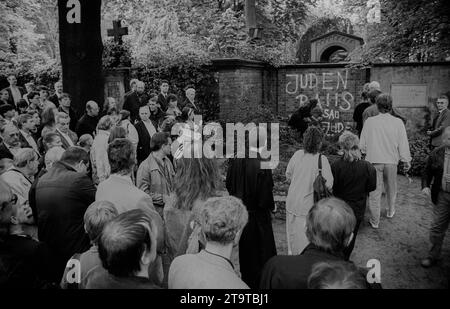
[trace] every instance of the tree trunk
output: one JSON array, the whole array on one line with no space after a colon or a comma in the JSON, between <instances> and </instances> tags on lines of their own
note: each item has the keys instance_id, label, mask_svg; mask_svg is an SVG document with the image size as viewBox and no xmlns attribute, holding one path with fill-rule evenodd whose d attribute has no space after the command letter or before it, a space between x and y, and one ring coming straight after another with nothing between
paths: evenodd
<instances>
[{"instance_id":1,"label":"tree trunk","mask_svg":"<svg viewBox=\"0 0 450 309\"><path fill-rule=\"evenodd\" d=\"M246 0L245 3L245 10L246 22L246 26L248 30L257 27L256 16L256 11L255 0Z\"/></svg>"},{"instance_id":2,"label":"tree trunk","mask_svg":"<svg viewBox=\"0 0 450 309\"><path fill-rule=\"evenodd\" d=\"M73 7L66 8L68 0L58 0L59 24L59 39L64 91L70 94L72 98L72 106L77 113L78 119L84 113L86 104L90 100L96 101L101 106L103 105L104 95L104 86L102 68L102 57L103 47L101 35L101 0L79 0L81 7L80 15L81 17L80 23L69 23L68 13L72 11Z\"/></svg>"}]
</instances>

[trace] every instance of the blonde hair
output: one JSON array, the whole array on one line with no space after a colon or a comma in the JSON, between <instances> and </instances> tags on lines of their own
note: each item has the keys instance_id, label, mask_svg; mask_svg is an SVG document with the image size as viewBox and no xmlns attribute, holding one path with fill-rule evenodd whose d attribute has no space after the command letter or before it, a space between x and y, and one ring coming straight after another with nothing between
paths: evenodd
<instances>
[{"instance_id":1,"label":"blonde hair","mask_svg":"<svg viewBox=\"0 0 450 309\"><path fill-rule=\"evenodd\" d=\"M351 162L356 161L361 159L361 153L359 149L359 140L358 136L357 136L351 132L347 131L345 131L339 138L339 143L343 152L343 160Z\"/></svg>"}]
</instances>

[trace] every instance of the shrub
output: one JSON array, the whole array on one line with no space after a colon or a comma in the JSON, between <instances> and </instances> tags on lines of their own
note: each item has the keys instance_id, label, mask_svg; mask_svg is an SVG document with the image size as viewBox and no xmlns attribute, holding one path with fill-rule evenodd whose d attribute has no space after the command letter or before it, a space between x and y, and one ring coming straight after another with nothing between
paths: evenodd
<instances>
[{"instance_id":1,"label":"shrub","mask_svg":"<svg viewBox=\"0 0 450 309\"><path fill-rule=\"evenodd\" d=\"M427 159L430 152L429 147L429 141L430 143L429 137L423 134L418 133L418 134L413 135L409 138L410 150L412 158L411 167L409 174L413 176L421 176L426 165Z\"/></svg>"}]
</instances>

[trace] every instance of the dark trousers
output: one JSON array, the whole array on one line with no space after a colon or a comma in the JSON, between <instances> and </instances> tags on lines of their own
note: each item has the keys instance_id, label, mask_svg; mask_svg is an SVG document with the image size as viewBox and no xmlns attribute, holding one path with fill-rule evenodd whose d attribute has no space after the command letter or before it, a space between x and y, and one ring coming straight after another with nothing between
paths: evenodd
<instances>
[{"instance_id":1,"label":"dark trousers","mask_svg":"<svg viewBox=\"0 0 450 309\"><path fill-rule=\"evenodd\" d=\"M242 276L242 280L251 288L255 289L259 288L262 269L267 261L273 256L277 255L271 220L271 215L269 211L251 211L249 214L249 219L247 224L242 233L239 244L239 259L240 269Z\"/></svg>"},{"instance_id":2,"label":"dark trousers","mask_svg":"<svg viewBox=\"0 0 450 309\"><path fill-rule=\"evenodd\" d=\"M430 231L430 236L431 248L429 252L429 257L435 259L439 258L444 238L447 230L449 226L450 218L450 193L449 193L440 190L436 204L433 207L433 217L431 226Z\"/></svg>"},{"instance_id":3,"label":"dark trousers","mask_svg":"<svg viewBox=\"0 0 450 309\"><path fill-rule=\"evenodd\" d=\"M358 219L357 219L354 231L353 232L353 238L350 243L348 247L344 250L344 255L346 260L348 261L353 250L355 245L356 239L357 234L362 220Z\"/></svg>"}]
</instances>

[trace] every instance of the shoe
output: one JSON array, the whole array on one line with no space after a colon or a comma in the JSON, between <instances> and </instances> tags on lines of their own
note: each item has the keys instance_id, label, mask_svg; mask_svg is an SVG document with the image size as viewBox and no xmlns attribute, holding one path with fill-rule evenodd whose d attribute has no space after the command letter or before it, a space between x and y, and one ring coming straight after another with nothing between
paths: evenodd
<instances>
[{"instance_id":1,"label":"shoe","mask_svg":"<svg viewBox=\"0 0 450 309\"><path fill-rule=\"evenodd\" d=\"M372 228L376 229L380 228L379 227L378 223L377 225L373 224L369 219L369 222L372 227Z\"/></svg>"},{"instance_id":2,"label":"shoe","mask_svg":"<svg viewBox=\"0 0 450 309\"><path fill-rule=\"evenodd\" d=\"M386 215L388 219L389 218L393 218L395 214L395 209L394 212L391 214L389 214L389 210Z\"/></svg>"},{"instance_id":3,"label":"shoe","mask_svg":"<svg viewBox=\"0 0 450 309\"><path fill-rule=\"evenodd\" d=\"M428 268L436 264L436 260L435 259L428 257L430 258L427 258L421 261L421 266L425 268Z\"/></svg>"}]
</instances>

